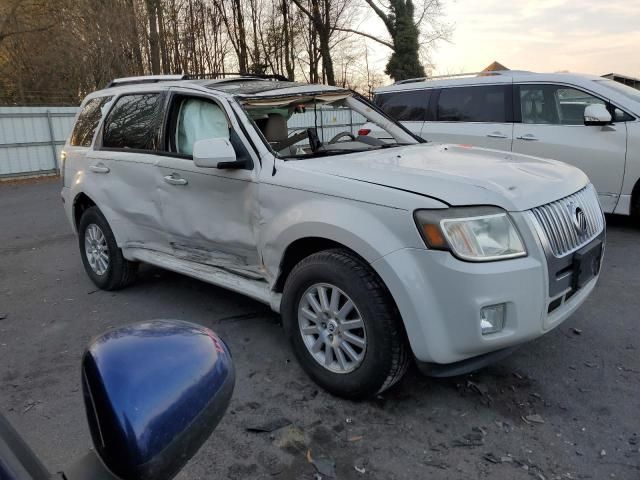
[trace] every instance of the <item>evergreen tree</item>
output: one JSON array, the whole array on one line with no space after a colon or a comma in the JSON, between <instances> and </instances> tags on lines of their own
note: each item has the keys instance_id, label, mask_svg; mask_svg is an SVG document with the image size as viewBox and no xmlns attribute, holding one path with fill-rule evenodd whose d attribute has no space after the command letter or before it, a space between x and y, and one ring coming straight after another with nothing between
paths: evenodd
<instances>
[{"instance_id":1,"label":"evergreen tree","mask_svg":"<svg viewBox=\"0 0 640 480\"><path fill-rule=\"evenodd\" d=\"M387 64L385 72L396 81L405 79L425 76L425 70L420 60L420 50L427 51L432 48L436 41L449 38L451 26L440 21L442 14L442 0L388 0L384 1L376 0L364 0L374 12L383 22L390 36L389 40L379 38L361 31L349 29L343 30L360 35L375 41L391 49L392 54ZM418 1L418 12L416 13L414 1Z\"/></svg>"},{"instance_id":2,"label":"evergreen tree","mask_svg":"<svg viewBox=\"0 0 640 480\"><path fill-rule=\"evenodd\" d=\"M393 79L397 81L405 79L425 76L425 71L419 57L419 31L418 27L414 22L414 6L412 0L391 0L387 27L391 36L394 47L393 52L386 66L385 72ZM391 30L388 26L392 26Z\"/></svg>"}]
</instances>

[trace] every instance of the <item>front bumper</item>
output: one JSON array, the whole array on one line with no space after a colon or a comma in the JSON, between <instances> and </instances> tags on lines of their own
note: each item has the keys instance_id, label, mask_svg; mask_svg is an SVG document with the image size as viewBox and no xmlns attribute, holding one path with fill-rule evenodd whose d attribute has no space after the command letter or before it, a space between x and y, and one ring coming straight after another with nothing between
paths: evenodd
<instances>
[{"instance_id":1,"label":"front bumper","mask_svg":"<svg viewBox=\"0 0 640 480\"><path fill-rule=\"evenodd\" d=\"M597 283L597 275L570 295L563 294L563 300L550 311L550 305L555 298L550 296L550 277L544 248L523 215L514 214L514 218L528 248L528 256L521 258L496 262L472 263L459 260L448 252L422 249L403 249L390 253L371 264L387 285L399 308L414 355L419 362L450 364L518 345L536 338L556 327L572 314L585 300ZM507 304L504 328L499 332L487 335L481 333L480 308L501 303Z\"/></svg>"}]
</instances>

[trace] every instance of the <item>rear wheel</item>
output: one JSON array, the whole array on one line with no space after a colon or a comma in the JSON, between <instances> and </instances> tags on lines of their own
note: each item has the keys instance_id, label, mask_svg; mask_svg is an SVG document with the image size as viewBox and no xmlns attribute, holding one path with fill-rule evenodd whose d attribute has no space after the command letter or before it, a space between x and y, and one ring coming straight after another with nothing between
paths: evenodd
<instances>
[{"instance_id":1,"label":"rear wheel","mask_svg":"<svg viewBox=\"0 0 640 480\"><path fill-rule=\"evenodd\" d=\"M313 380L331 393L345 398L358 399L370 397L387 389L399 380L405 372L409 360L408 349L399 314L384 284L366 263L348 251L337 249L314 254L301 261L292 271L285 284L282 302L282 313L285 330L300 364Z\"/></svg>"},{"instance_id":2,"label":"rear wheel","mask_svg":"<svg viewBox=\"0 0 640 480\"><path fill-rule=\"evenodd\" d=\"M135 279L138 264L125 259L120 248L118 248L114 235L106 219L97 207L91 207L83 212L78 229L80 251L85 271L98 288L106 290L115 290L125 287Z\"/></svg>"}]
</instances>

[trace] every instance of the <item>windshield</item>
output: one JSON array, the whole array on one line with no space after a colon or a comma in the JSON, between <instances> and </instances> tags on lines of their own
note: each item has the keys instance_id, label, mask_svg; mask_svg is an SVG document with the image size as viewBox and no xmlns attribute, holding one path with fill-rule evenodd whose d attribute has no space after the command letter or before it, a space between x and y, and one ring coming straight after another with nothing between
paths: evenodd
<instances>
[{"instance_id":1,"label":"windshield","mask_svg":"<svg viewBox=\"0 0 640 480\"><path fill-rule=\"evenodd\" d=\"M291 96L257 97L241 99L240 103L248 116L253 122L270 148L281 158L299 158L338 154L345 154L418 143L420 141L401 126L371 105L361 100L354 93L346 91L314 93ZM368 135L375 130L376 136Z\"/></svg>"},{"instance_id":2,"label":"windshield","mask_svg":"<svg viewBox=\"0 0 640 480\"><path fill-rule=\"evenodd\" d=\"M640 90L638 90L613 80L607 79L601 80L593 80L596 82L607 88L625 96L626 97L636 102L640 103Z\"/></svg>"}]
</instances>

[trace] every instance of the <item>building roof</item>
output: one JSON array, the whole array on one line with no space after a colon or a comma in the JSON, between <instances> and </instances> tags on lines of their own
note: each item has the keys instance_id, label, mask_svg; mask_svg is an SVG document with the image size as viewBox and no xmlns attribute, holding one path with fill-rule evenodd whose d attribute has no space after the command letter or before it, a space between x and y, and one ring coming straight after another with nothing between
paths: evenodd
<instances>
[{"instance_id":1,"label":"building roof","mask_svg":"<svg viewBox=\"0 0 640 480\"><path fill-rule=\"evenodd\" d=\"M483 72L504 71L509 69L497 61L494 61L484 69L483 68Z\"/></svg>"},{"instance_id":2,"label":"building roof","mask_svg":"<svg viewBox=\"0 0 640 480\"><path fill-rule=\"evenodd\" d=\"M618 78L635 82L640 82L640 78L637 78L621 74L615 73L608 73L610 74L602 75L603 78L609 78L611 79Z\"/></svg>"}]
</instances>

